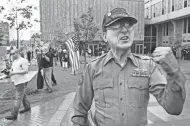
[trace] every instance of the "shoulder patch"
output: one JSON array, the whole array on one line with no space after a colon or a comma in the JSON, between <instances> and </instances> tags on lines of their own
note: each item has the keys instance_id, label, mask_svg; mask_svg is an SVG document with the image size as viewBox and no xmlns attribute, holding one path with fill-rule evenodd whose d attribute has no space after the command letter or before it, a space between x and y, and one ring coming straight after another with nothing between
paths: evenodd
<instances>
[{"instance_id":1,"label":"shoulder patch","mask_svg":"<svg viewBox=\"0 0 190 126\"><path fill-rule=\"evenodd\" d=\"M102 55L95 58L89 61L91 62L95 61L104 57L108 54L106 53Z\"/></svg>"},{"instance_id":2,"label":"shoulder patch","mask_svg":"<svg viewBox=\"0 0 190 126\"><path fill-rule=\"evenodd\" d=\"M142 59L147 60L151 60L151 57L146 55L138 54L133 54L134 56L139 58Z\"/></svg>"}]
</instances>

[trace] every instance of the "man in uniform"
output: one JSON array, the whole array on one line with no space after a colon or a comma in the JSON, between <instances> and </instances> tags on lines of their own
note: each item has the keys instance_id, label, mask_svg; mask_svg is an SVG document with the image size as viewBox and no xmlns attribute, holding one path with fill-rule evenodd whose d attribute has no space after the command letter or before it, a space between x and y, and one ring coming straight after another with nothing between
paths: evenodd
<instances>
[{"instance_id":1,"label":"man in uniform","mask_svg":"<svg viewBox=\"0 0 190 126\"><path fill-rule=\"evenodd\" d=\"M186 79L181 71L177 61L172 52L171 48L167 47L157 47L153 53L151 58L131 53L131 47L133 43L134 33L134 26L137 22L136 19L128 14L124 8L116 8L104 16L102 27L104 32L104 40L109 43L111 48L109 52L90 62L87 66L82 79L79 84L74 102L74 114L71 121L77 126L88 126L88 113L94 98L95 106L95 112L93 120L96 126L147 126L147 108L149 100L149 93L153 94L159 103L166 111L168 113L172 115L179 115L182 111L186 94L184 86ZM166 77L161 73L157 66L159 65L166 73Z\"/></svg>"}]
</instances>

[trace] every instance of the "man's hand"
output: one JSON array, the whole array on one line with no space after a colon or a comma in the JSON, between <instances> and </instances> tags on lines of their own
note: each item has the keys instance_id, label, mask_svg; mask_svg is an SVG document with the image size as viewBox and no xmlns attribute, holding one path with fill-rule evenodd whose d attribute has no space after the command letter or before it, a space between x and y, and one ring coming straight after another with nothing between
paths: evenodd
<instances>
[{"instance_id":1,"label":"man's hand","mask_svg":"<svg viewBox=\"0 0 190 126\"><path fill-rule=\"evenodd\" d=\"M179 69L179 65L173 53L171 48L169 47L157 47L153 53L152 56L153 56L153 60L157 63L161 65L165 72L169 74L172 74L178 71Z\"/></svg>"},{"instance_id":2,"label":"man's hand","mask_svg":"<svg viewBox=\"0 0 190 126\"><path fill-rule=\"evenodd\" d=\"M11 71L8 76L12 76L16 74L16 73Z\"/></svg>"}]
</instances>

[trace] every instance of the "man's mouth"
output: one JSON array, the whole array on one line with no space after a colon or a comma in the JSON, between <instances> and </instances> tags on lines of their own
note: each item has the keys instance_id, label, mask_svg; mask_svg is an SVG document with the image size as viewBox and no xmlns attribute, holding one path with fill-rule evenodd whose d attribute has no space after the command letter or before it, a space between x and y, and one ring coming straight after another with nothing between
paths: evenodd
<instances>
[{"instance_id":1,"label":"man's mouth","mask_svg":"<svg viewBox=\"0 0 190 126\"><path fill-rule=\"evenodd\" d=\"M129 37L128 36L124 36L119 39L121 40L128 41L129 39Z\"/></svg>"}]
</instances>

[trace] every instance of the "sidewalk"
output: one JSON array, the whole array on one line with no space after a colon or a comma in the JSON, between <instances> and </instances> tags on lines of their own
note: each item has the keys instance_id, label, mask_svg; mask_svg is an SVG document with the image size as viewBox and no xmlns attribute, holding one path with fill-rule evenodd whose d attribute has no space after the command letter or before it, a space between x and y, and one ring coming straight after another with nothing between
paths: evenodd
<instances>
[{"instance_id":1,"label":"sidewalk","mask_svg":"<svg viewBox=\"0 0 190 126\"><path fill-rule=\"evenodd\" d=\"M33 106L31 112L28 112L24 114L19 114L18 119L15 121L9 121L5 119L0 119L0 126L72 126L71 117L73 114L73 107L72 107L75 94L75 92L72 92L65 96L60 98L54 99L52 100L39 105ZM151 95L149 104L148 109L148 116L149 126L180 126L178 125L185 126L189 126L190 122L190 85L188 84L190 81L190 70L189 65L190 67L190 61L182 61L180 60L179 62L182 70L185 74L187 79L186 87L187 91L187 96L183 111L181 115L179 116L173 116L169 115L165 112L161 106L159 106L155 98Z\"/></svg>"}]
</instances>

